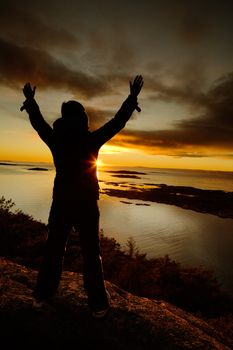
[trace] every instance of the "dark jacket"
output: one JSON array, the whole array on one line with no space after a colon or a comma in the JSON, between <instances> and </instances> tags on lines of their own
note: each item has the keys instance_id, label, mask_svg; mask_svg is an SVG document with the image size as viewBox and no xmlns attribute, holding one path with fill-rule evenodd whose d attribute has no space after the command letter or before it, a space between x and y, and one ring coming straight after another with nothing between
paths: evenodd
<instances>
[{"instance_id":1,"label":"dark jacket","mask_svg":"<svg viewBox=\"0 0 233 350\"><path fill-rule=\"evenodd\" d=\"M77 122L72 121L68 118L60 118L54 123L53 128L45 121L41 113L38 105L34 99L24 101L24 106L28 114L32 125L39 135L41 139L45 142L52 152L56 173L54 184L53 197L55 198L68 199L75 196L78 199L99 199L99 189L97 175L96 163L101 146L109 140L123 128L137 106L137 98L130 95L123 103L121 107L114 117L108 122L98 129L92 132L88 130L84 132L79 130Z\"/></svg>"}]
</instances>

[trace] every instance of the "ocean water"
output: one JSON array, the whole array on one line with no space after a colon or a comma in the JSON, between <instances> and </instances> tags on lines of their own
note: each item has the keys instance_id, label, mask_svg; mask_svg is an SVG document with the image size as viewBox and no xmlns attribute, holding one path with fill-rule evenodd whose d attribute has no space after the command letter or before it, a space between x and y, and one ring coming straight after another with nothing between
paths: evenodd
<instances>
[{"instance_id":1,"label":"ocean water","mask_svg":"<svg viewBox=\"0 0 233 350\"><path fill-rule=\"evenodd\" d=\"M233 256L232 252L233 244L233 219L224 219L213 215L199 213L170 205L112 197L102 193L99 200L100 214L100 227L106 236L114 237L124 248L128 239L133 237L140 252L146 253L148 257L159 257L167 254L172 258L186 266L203 266L213 269L218 280L227 289L233 291ZM42 164L18 164L16 165L0 165L0 195L7 199L11 198L15 203L17 208L43 222L47 223L48 215L51 203L52 190L55 173L53 167ZM126 170L135 171L145 174L136 174L137 178L116 177L111 168L101 168L98 175L101 189L112 187L143 186L150 184L161 184L191 186L206 189L220 189L226 191L233 191L233 173L199 171L137 168ZM47 167L49 171L35 171L27 169L34 166ZM120 167L114 170L125 170Z\"/></svg>"}]
</instances>

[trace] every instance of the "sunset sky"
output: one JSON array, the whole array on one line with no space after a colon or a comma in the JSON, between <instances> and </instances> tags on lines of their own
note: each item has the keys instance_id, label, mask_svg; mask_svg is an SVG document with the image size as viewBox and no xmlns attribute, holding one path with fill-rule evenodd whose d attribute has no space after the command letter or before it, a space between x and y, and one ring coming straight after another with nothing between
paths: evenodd
<instances>
[{"instance_id":1,"label":"sunset sky","mask_svg":"<svg viewBox=\"0 0 233 350\"><path fill-rule=\"evenodd\" d=\"M24 98L21 90L26 81L37 86L36 99L46 120L51 124L60 116L61 103L74 98L84 104L90 119L90 129L93 130L109 120L116 112L129 93L129 81L140 73L144 79L144 86L139 98L141 113L135 112L123 131L102 148L100 158L103 164L124 166L128 165L139 166L221 170L233 171L233 0L146 1L128 0L58 1L20 1L1 0L0 9L0 119L0 160L41 161L52 161L49 149L44 145L30 125L26 112L19 112Z\"/></svg>"}]
</instances>

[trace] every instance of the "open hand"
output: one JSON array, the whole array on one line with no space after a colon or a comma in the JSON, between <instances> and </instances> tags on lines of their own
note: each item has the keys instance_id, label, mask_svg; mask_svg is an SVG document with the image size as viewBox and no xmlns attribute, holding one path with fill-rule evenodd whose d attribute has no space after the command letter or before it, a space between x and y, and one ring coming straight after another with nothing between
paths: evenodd
<instances>
[{"instance_id":1,"label":"open hand","mask_svg":"<svg viewBox=\"0 0 233 350\"><path fill-rule=\"evenodd\" d=\"M30 83L28 83L24 85L23 90L24 95L26 99L30 99L34 98L36 87L35 85L33 88L33 90Z\"/></svg>"},{"instance_id":2,"label":"open hand","mask_svg":"<svg viewBox=\"0 0 233 350\"><path fill-rule=\"evenodd\" d=\"M33 99L35 94L36 86L33 87L33 90L30 83L26 83L23 88L23 93L27 101L28 100ZM22 111L26 108L25 107L26 100L23 105L20 109L20 111Z\"/></svg>"},{"instance_id":3,"label":"open hand","mask_svg":"<svg viewBox=\"0 0 233 350\"><path fill-rule=\"evenodd\" d=\"M130 81L130 94L133 96L137 97L140 92L143 85L143 79L141 75L137 75L134 80L133 83Z\"/></svg>"}]
</instances>

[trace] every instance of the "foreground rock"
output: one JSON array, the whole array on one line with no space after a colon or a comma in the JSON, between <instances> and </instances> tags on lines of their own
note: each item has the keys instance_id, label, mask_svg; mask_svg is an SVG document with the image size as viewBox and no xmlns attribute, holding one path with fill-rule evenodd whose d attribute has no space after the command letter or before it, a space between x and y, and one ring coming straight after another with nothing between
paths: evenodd
<instances>
[{"instance_id":1,"label":"foreground rock","mask_svg":"<svg viewBox=\"0 0 233 350\"><path fill-rule=\"evenodd\" d=\"M44 345L51 345L55 348L71 345L78 349L91 349L99 347L110 350L147 349L179 350L186 349L216 349L227 350L231 349L233 344L231 340L201 320L168 303L137 297L120 289L114 285L106 282L107 287L110 292L112 300L112 307L107 317L102 320L93 320L86 303L86 297L83 290L82 275L71 272L64 272L59 292L54 301L39 310L32 309L32 290L35 284L37 272L11 262L4 258L0 258L0 276L1 280L0 291L0 343L6 342L8 349L12 344L26 348Z\"/></svg>"}]
</instances>

